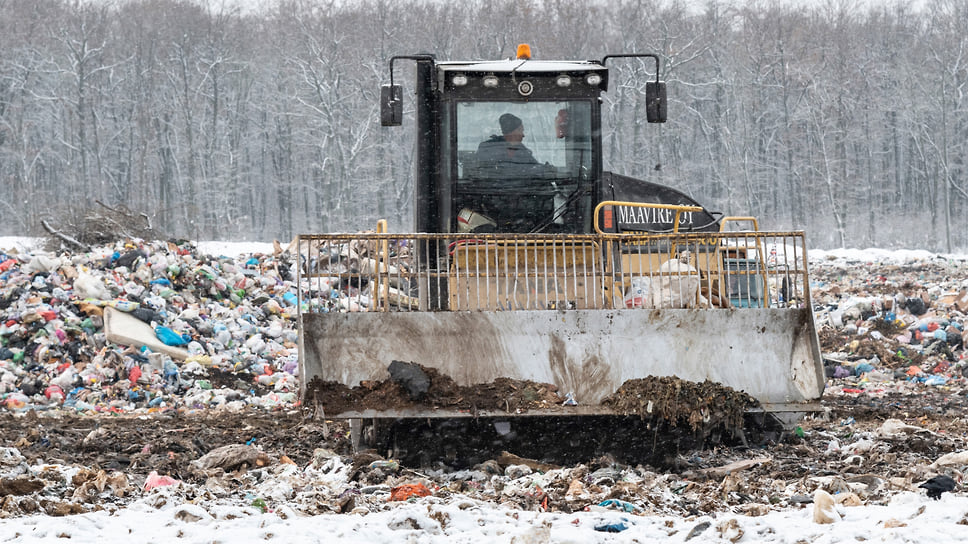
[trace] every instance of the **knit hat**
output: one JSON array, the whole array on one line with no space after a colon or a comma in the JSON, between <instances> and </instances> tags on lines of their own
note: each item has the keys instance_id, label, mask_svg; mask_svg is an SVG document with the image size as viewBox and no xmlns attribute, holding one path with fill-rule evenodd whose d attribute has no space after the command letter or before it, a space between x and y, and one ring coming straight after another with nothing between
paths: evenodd
<instances>
[{"instance_id":1,"label":"knit hat","mask_svg":"<svg viewBox=\"0 0 968 544\"><path fill-rule=\"evenodd\" d=\"M510 133L523 125L521 119L510 113L506 113L499 117L499 123L503 134L505 135Z\"/></svg>"}]
</instances>

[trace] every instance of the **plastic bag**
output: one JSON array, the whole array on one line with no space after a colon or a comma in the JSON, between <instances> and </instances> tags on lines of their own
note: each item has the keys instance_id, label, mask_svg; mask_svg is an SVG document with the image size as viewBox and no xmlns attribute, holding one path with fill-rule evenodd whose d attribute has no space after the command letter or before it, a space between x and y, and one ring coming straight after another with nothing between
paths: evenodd
<instances>
[{"instance_id":1,"label":"plastic bag","mask_svg":"<svg viewBox=\"0 0 968 544\"><path fill-rule=\"evenodd\" d=\"M648 308L652 307L651 290L652 292L651 278L647 277L633 277L631 281L631 285L625 294L624 302L626 308Z\"/></svg>"}]
</instances>

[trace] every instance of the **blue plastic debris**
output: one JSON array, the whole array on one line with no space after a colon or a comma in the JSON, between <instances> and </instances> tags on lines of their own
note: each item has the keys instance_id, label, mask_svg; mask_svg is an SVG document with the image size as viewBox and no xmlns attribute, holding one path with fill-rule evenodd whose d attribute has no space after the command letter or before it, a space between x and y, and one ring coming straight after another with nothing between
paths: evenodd
<instances>
[{"instance_id":1,"label":"blue plastic debris","mask_svg":"<svg viewBox=\"0 0 968 544\"><path fill-rule=\"evenodd\" d=\"M180 378L178 368L172 360L168 359L163 363L163 375L166 386L171 387L178 387Z\"/></svg>"},{"instance_id":2,"label":"blue plastic debris","mask_svg":"<svg viewBox=\"0 0 968 544\"><path fill-rule=\"evenodd\" d=\"M189 340L168 327L158 326L155 329L156 336L165 344L171 346L179 346L188 344Z\"/></svg>"},{"instance_id":3,"label":"blue plastic debris","mask_svg":"<svg viewBox=\"0 0 968 544\"><path fill-rule=\"evenodd\" d=\"M622 520L608 523L605 523L594 526L594 530L600 532L616 533L621 532L627 530L629 526L626 519L623 518Z\"/></svg>"},{"instance_id":4,"label":"blue plastic debris","mask_svg":"<svg viewBox=\"0 0 968 544\"><path fill-rule=\"evenodd\" d=\"M616 499L607 499L598 504L602 507L616 508L628 513L631 513L641 508L629 502Z\"/></svg>"}]
</instances>

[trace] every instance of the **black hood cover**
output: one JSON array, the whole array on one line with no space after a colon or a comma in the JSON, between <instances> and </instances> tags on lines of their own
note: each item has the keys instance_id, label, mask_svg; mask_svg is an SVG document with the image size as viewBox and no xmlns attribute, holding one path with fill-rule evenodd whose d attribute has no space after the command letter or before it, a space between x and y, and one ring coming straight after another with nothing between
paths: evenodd
<instances>
[{"instance_id":1,"label":"black hood cover","mask_svg":"<svg viewBox=\"0 0 968 544\"><path fill-rule=\"evenodd\" d=\"M601 201L608 200L675 205L702 206L682 192L669 187L605 171L603 177ZM608 222L600 217L599 224L605 225L604 232L620 232L631 231L663 233L672 231L675 212L671 210L625 206L614 207L612 228L607 228ZM680 215L679 232L719 232L718 213L705 210L701 212L685 212Z\"/></svg>"}]
</instances>

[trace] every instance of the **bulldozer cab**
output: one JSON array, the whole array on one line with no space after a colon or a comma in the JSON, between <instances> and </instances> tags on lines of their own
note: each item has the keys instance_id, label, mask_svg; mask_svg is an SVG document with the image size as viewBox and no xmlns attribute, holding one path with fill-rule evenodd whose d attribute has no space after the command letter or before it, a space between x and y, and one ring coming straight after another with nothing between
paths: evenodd
<instances>
[{"instance_id":1,"label":"bulldozer cab","mask_svg":"<svg viewBox=\"0 0 968 544\"><path fill-rule=\"evenodd\" d=\"M439 62L429 55L394 57L391 61L391 84L384 87L381 96L381 123L391 127L402 123L403 90L393 82L393 61L416 60L417 68L415 106L418 129L423 136L418 139L415 171L416 232L593 233L592 213L596 204L613 196L614 188L607 183L602 170L601 95L608 87L607 61L533 61L529 54L515 59L485 62ZM658 59L653 55L628 55L656 60L656 80L647 83L647 121L665 122L665 84L658 80ZM478 219L472 226L461 213Z\"/></svg>"},{"instance_id":2,"label":"bulldozer cab","mask_svg":"<svg viewBox=\"0 0 968 544\"><path fill-rule=\"evenodd\" d=\"M454 130L451 146L457 153L443 171L443 182L453 186L453 209L458 210L457 223L449 226L457 231L528 232L590 232L595 151L591 132L592 106L589 100L554 100L523 102L482 101L461 100L454 103L452 111ZM472 228L460 221L459 210L469 210L489 218L491 222L485 227ZM512 128L507 136L502 133L501 119L505 120L505 128ZM517 137L523 138L519 143L512 142Z\"/></svg>"}]
</instances>

